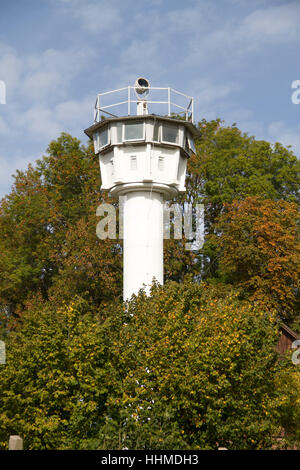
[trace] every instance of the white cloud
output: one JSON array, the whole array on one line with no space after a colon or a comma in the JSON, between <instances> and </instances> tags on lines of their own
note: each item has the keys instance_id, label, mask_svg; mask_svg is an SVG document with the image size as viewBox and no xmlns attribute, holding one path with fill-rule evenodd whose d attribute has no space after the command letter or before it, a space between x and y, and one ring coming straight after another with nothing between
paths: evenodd
<instances>
[{"instance_id":1,"label":"white cloud","mask_svg":"<svg viewBox=\"0 0 300 470\"><path fill-rule=\"evenodd\" d=\"M122 22L119 9L111 3L104 3L103 1L98 3L91 3L87 2L81 3L75 3L75 7L72 11L74 17L79 19L82 23L85 28L91 33L98 33L112 32L116 33L118 28Z\"/></svg>"},{"instance_id":2,"label":"white cloud","mask_svg":"<svg viewBox=\"0 0 300 470\"><path fill-rule=\"evenodd\" d=\"M23 134L27 139L30 135L32 140L42 142L54 138L61 132L79 122L82 112L86 113L88 105L86 98L70 100L70 88L78 89L75 82L79 73L89 64L94 52L92 48L87 51L83 49L74 49L70 48L61 50L50 48L38 53L27 55L20 55L13 49L0 42L0 52L4 53L0 57L0 78L6 81L7 93L7 103L5 107L5 119L0 116L0 134L10 140L18 134L18 141ZM73 112L65 110L73 102ZM76 112L77 120L73 119ZM92 116L92 104L90 112Z\"/></svg>"},{"instance_id":3,"label":"white cloud","mask_svg":"<svg viewBox=\"0 0 300 470\"><path fill-rule=\"evenodd\" d=\"M300 156L300 122L293 128L289 127L282 121L273 121L268 127L268 136L272 142L279 142L286 146L291 145L293 150L298 157Z\"/></svg>"},{"instance_id":4,"label":"white cloud","mask_svg":"<svg viewBox=\"0 0 300 470\"><path fill-rule=\"evenodd\" d=\"M0 135L3 134L3 135L8 134L9 130L9 128L6 121L0 116Z\"/></svg>"},{"instance_id":5,"label":"white cloud","mask_svg":"<svg viewBox=\"0 0 300 470\"><path fill-rule=\"evenodd\" d=\"M22 70L22 61L16 56L15 51L6 49L5 48L1 50L1 44L0 46L0 74L1 80L4 80L6 84L6 90L8 99L13 96L13 94L21 82Z\"/></svg>"},{"instance_id":6,"label":"white cloud","mask_svg":"<svg viewBox=\"0 0 300 470\"><path fill-rule=\"evenodd\" d=\"M285 45L293 42L300 37L299 21L300 15L300 2L291 2L286 4L263 8L259 8L245 16L234 15L230 18L223 19L220 15L225 13L222 9L216 10L208 9L205 13L205 21L202 21L202 5L197 5L190 21L190 26L185 33L190 35L186 58L184 62L186 66L193 63L199 64L211 59L225 61L231 64L236 63L240 68L241 64L241 57L249 57L249 53L266 52L266 46L272 47L281 44Z\"/></svg>"},{"instance_id":7,"label":"white cloud","mask_svg":"<svg viewBox=\"0 0 300 470\"><path fill-rule=\"evenodd\" d=\"M75 134L79 133L84 122L85 122L87 127L93 120L93 108L95 97L87 96L82 99L65 101L54 106L48 106L41 104L35 104L21 113L14 114L9 116L9 121L13 123L14 127L19 133L19 139L23 132L31 137L32 141L43 142L56 138L62 132L69 132ZM3 133L5 132L7 136L11 136L10 126L0 119L0 134L3 125Z\"/></svg>"},{"instance_id":8,"label":"white cloud","mask_svg":"<svg viewBox=\"0 0 300 470\"><path fill-rule=\"evenodd\" d=\"M93 119L93 112L95 101L95 96L89 96L91 95L85 97L81 100L71 100L58 104L55 108L54 112L56 117L61 124L66 128L68 132L73 133L80 131L80 127L84 121L87 126L92 123Z\"/></svg>"},{"instance_id":9,"label":"white cloud","mask_svg":"<svg viewBox=\"0 0 300 470\"><path fill-rule=\"evenodd\" d=\"M261 41L260 40L275 42L275 43L284 42L295 39L299 32L300 4L297 2L288 3L288 4L256 10L247 16L242 23L241 28L249 40Z\"/></svg>"},{"instance_id":10,"label":"white cloud","mask_svg":"<svg viewBox=\"0 0 300 470\"><path fill-rule=\"evenodd\" d=\"M189 85L191 93L196 96L199 104L202 108L210 106L215 103L218 103L223 100L227 98L239 89L238 85L232 82L222 83L223 82L217 83L207 78L201 78L191 82Z\"/></svg>"},{"instance_id":11,"label":"white cloud","mask_svg":"<svg viewBox=\"0 0 300 470\"><path fill-rule=\"evenodd\" d=\"M67 93L71 83L76 79L76 75L84 69L94 55L94 50L91 48L87 49L67 49L59 50L51 48L39 53L28 55L20 55L14 50L1 45L5 53L1 55L0 49L0 78L6 82L7 90L8 102L12 103L14 101L19 102L25 99L34 102L39 102L43 101L47 102L62 99Z\"/></svg>"},{"instance_id":12,"label":"white cloud","mask_svg":"<svg viewBox=\"0 0 300 470\"><path fill-rule=\"evenodd\" d=\"M41 156L37 155L35 157L26 155L26 156L19 154L15 154L13 159L7 159L7 155L0 155L0 199L4 194L9 192L8 183L9 180L13 184L12 174L16 174L16 169L21 170L26 170L28 164Z\"/></svg>"},{"instance_id":13,"label":"white cloud","mask_svg":"<svg viewBox=\"0 0 300 470\"><path fill-rule=\"evenodd\" d=\"M75 80L78 73L83 70L93 56L93 50L86 51L85 49L80 50L68 49L62 50L48 49L42 53L32 57L28 57L24 64L24 79L21 88L25 96L34 100L45 101L62 99L66 95L71 83Z\"/></svg>"},{"instance_id":14,"label":"white cloud","mask_svg":"<svg viewBox=\"0 0 300 470\"><path fill-rule=\"evenodd\" d=\"M51 139L58 135L63 129L59 124L55 118L55 115L51 109L40 105L34 105L19 115L15 117L15 122L17 126L22 127L23 132L30 133L33 140L38 140Z\"/></svg>"},{"instance_id":15,"label":"white cloud","mask_svg":"<svg viewBox=\"0 0 300 470\"><path fill-rule=\"evenodd\" d=\"M175 30L177 32L183 32L186 34L193 33L201 31L206 30L208 23L211 23L211 21L217 14L217 6L209 2L198 2L189 8L187 7L183 9L182 8L168 12L166 24L167 28ZM165 21L165 17L163 20Z\"/></svg>"}]
</instances>

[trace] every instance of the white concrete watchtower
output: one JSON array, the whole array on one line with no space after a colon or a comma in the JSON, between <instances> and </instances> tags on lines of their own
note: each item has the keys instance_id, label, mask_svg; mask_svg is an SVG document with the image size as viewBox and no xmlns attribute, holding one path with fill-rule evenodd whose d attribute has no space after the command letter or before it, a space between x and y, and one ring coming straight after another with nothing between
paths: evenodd
<instances>
[{"instance_id":1,"label":"white concrete watchtower","mask_svg":"<svg viewBox=\"0 0 300 470\"><path fill-rule=\"evenodd\" d=\"M127 300L144 286L147 294L154 279L163 285L163 211L164 201L175 197L178 192L184 192L187 160L195 150L193 138L198 133L193 123L193 98L168 88L150 87L149 81L144 78L138 78L135 85L112 91L98 94L96 102L94 124L84 131L94 142L95 153L99 155L102 183L101 190L108 190L112 196L124 196L123 231L123 299ZM117 114L111 114L111 108L122 110ZM107 104L107 98L115 97L115 102ZM150 110L158 111L162 114L149 114ZM131 114L131 108L135 104L135 113ZM103 113L108 114L107 118L103 119ZM118 98L122 93L126 96ZM127 109L124 114L124 105Z\"/></svg>"}]
</instances>

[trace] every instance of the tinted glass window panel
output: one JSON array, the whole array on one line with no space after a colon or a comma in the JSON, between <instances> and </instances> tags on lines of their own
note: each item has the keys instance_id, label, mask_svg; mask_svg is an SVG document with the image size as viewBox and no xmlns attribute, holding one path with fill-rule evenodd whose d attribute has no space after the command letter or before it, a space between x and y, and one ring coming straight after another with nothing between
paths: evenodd
<instances>
[{"instance_id":1,"label":"tinted glass window panel","mask_svg":"<svg viewBox=\"0 0 300 470\"><path fill-rule=\"evenodd\" d=\"M154 141L159 142L159 125L160 127L159 123L155 123L154 127L153 140Z\"/></svg>"},{"instance_id":2,"label":"tinted glass window panel","mask_svg":"<svg viewBox=\"0 0 300 470\"><path fill-rule=\"evenodd\" d=\"M100 148L108 144L108 127L104 127L106 128L101 129L99 133L99 144Z\"/></svg>"},{"instance_id":3,"label":"tinted glass window panel","mask_svg":"<svg viewBox=\"0 0 300 470\"><path fill-rule=\"evenodd\" d=\"M117 142L122 142L122 123L118 123L116 124L117 132Z\"/></svg>"},{"instance_id":4,"label":"tinted glass window panel","mask_svg":"<svg viewBox=\"0 0 300 470\"><path fill-rule=\"evenodd\" d=\"M196 154L196 150L195 146L194 141L192 138L189 138L189 144L190 148L194 154L195 152Z\"/></svg>"},{"instance_id":5,"label":"tinted glass window panel","mask_svg":"<svg viewBox=\"0 0 300 470\"><path fill-rule=\"evenodd\" d=\"M184 148L188 153L189 149L189 143L188 138L186 135L184 141L185 142L184 147Z\"/></svg>"},{"instance_id":6,"label":"tinted glass window panel","mask_svg":"<svg viewBox=\"0 0 300 470\"><path fill-rule=\"evenodd\" d=\"M125 126L125 131L124 140L139 140L144 138L144 124L145 123L142 122L138 123L126 123Z\"/></svg>"},{"instance_id":7,"label":"tinted glass window panel","mask_svg":"<svg viewBox=\"0 0 300 470\"><path fill-rule=\"evenodd\" d=\"M178 128L174 126L163 124L163 136L162 140L166 142L174 143L178 143Z\"/></svg>"}]
</instances>

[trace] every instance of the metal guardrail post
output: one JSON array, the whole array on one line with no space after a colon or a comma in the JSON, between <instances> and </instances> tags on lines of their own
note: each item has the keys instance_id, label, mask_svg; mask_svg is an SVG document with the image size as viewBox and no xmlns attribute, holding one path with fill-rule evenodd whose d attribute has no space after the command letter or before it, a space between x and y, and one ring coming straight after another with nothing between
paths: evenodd
<instances>
[{"instance_id":1,"label":"metal guardrail post","mask_svg":"<svg viewBox=\"0 0 300 470\"><path fill-rule=\"evenodd\" d=\"M141 101L134 99L131 95L131 90L135 90L135 87L131 86L127 86L122 88L98 94L94 111L94 122L96 123L100 121L101 114L102 112L116 118L122 116L122 114L113 114L107 111L107 109L127 104L127 113L129 117L131 114L131 108L133 103L138 103ZM176 113L174 109L174 115L179 114L185 115L185 119L193 122L194 114L194 99L191 97L169 87L149 87L149 91L155 92L155 90L164 91L168 96L163 100L158 100L148 99L146 100L148 104L161 105L167 105L168 116L171 117L173 113L173 107L178 108ZM127 98L124 97L124 100L111 103L102 106L102 97L123 91L127 93ZM174 102L173 95L179 95L189 100L188 106L183 106Z\"/></svg>"},{"instance_id":2,"label":"metal guardrail post","mask_svg":"<svg viewBox=\"0 0 300 470\"><path fill-rule=\"evenodd\" d=\"M130 86L128 86L128 115L130 115L131 111L131 93Z\"/></svg>"}]
</instances>

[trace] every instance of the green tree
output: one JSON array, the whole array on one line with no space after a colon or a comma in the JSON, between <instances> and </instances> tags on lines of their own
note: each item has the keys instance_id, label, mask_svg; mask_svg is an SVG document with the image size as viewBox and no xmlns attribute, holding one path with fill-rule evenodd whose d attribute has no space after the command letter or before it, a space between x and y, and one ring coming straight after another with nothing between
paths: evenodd
<instances>
[{"instance_id":1,"label":"green tree","mask_svg":"<svg viewBox=\"0 0 300 470\"><path fill-rule=\"evenodd\" d=\"M26 172L17 172L11 193L1 201L0 213L0 301L2 312L21 313L26 299L38 292L47 300L50 294L58 300L59 296L72 298L77 293L91 297L100 302L108 297L107 290L101 294L103 285L104 273L114 272L113 293L116 285L121 292L121 277L117 269L121 262L120 249L113 240L102 244L96 235L96 227L97 223L96 210L99 204L104 201L111 202L106 193L100 192L100 178L99 165L91 146L86 148L76 139L67 134L63 134L55 141L51 142L47 150L48 155L37 161L35 167L30 166ZM67 277L66 289L55 289L56 280L61 288ZM75 282L78 276L81 272L82 282ZM73 290L67 285L73 279Z\"/></svg>"},{"instance_id":2,"label":"green tree","mask_svg":"<svg viewBox=\"0 0 300 470\"><path fill-rule=\"evenodd\" d=\"M205 217L206 235L217 233L215 225L218 218L223 211L223 203L230 203L234 200L242 200L249 196L257 196L274 200L282 199L291 202L299 202L300 162L290 149L283 146L279 143L273 145L263 140L257 140L253 137L241 132L236 126L224 126L220 120L214 120L209 122L202 120L198 125L201 135L196 144L197 153L189 159L186 185L187 189L186 200L196 203L203 203L205 207ZM202 270L202 275L206 278L213 278L218 276L218 263L216 257L217 247L210 238L205 243L203 251L204 256Z\"/></svg>"},{"instance_id":3,"label":"green tree","mask_svg":"<svg viewBox=\"0 0 300 470\"><path fill-rule=\"evenodd\" d=\"M0 448L7 449L8 435L19 434L24 438L25 449L72 449L89 448L94 437L98 436L105 417L105 404L109 393L107 376L109 371L107 365L109 341L102 314L90 309L86 301L78 298L58 309L54 309L50 303L45 304L41 298L37 298L27 305L27 311L23 314L19 328L6 339L7 363L0 368Z\"/></svg>"},{"instance_id":4,"label":"green tree","mask_svg":"<svg viewBox=\"0 0 300 470\"><path fill-rule=\"evenodd\" d=\"M287 357L288 364L282 364L282 373L277 378L276 388L280 391L280 398L278 402L278 412L280 416L280 425L277 435L282 436L280 441L277 443L277 447L281 448L296 449L300 449L300 389L300 381L299 366L294 367L294 371L289 367L291 358L289 353Z\"/></svg>"},{"instance_id":5,"label":"green tree","mask_svg":"<svg viewBox=\"0 0 300 470\"><path fill-rule=\"evenodd\" d=\"M103 430L99 442L103 442L103 435L107 435L107 448L152 449L216 449L219 445L232 449L256 449L269 448L272 443L272 434L276 428L275 417L280 421L278 410L281 393L275 383L280 374L280 367L274 347L277 341L276 316L269 311L265 311L249 302L239 300L239 293L220 285L216 289L208 285L185 282L181 284L169 283L163 288L154 289L150 299L142 294L131 302L129 310L114 319L120 323L114 331L118 332L112 349L114 380L112 384L113 394L108 397L108 414L110 418Z\"/></svg>"},{"instance_id":6,"label":"green tree","mask_svg":"<svg viewBox=\"0 0 300 470\"><path fill-rule=\"evenodd\" d=\"M291 151L278 144L272 145L241 133L236 127L223 127L220 121L198 123L202 134L197 143L197 154L188 161L187 194L180 200L205 204L206 232L209 236L203 250L204 258L184 249L184 241L165 240L165 279L176 280L161 289L154 289L151 299L142 295L131 303L127 311L121 306L122 244L120 240L99 240L96 236L96 208L102 202L118 203L101 191L99 166L91 145L85 146L66 133L48 145L47 155L23 172L17 172L12 190L0 203L0 326L7 345L7 365L0 368L0 445L5 448L9 434L18 433L25 437L27 449L60 448L215 448L218 444L231 448L265 448L271 445L272 430L291 419L290 435L296 434L299 411L291 412L293 406L299 406L293 391L292 397L273 348L276 341L276 312L271 312L266 302L258 303L258 297L241 300L242 295L259 292L237 282L242 271L239 256L230 261L230 243L241 229L236 255L245 252L251 275L257 270L256 286L265 286L263 293L285 312L297 298L295 248L296 226L293 219L299 195L299 163ZM227 216L225 204L237 199L242 209L239 222L219 218ZM261 203L247 212L247 196L254 196L273 201L271 209ZM198 276L209 279L211 284L192 284L187 278ZM231 292L231 284L240 288ZM219 266L220 248L223 257ZM220 278L229 284L223 287Z\"/></svg>"},{"instance_id":7,"label":"green tree","mask_svg":"<svg viewBox=\"0 0 300 470\"><path fill-rule=\"evenodd\" d=\"M299 290L300 254L299 231L299 213L296 204L287 202L282 200L274 201L257 197L249 197L241 201L235 201L231 204L226 205L226 210L220 218L216 226L220 234L217 239L221 277L228 283L241 289L244 295L253 300L264 302L269 308L276 309L282 319L289 322L298 320L299 304Z\"/></svg>"},{"instance_id":8,"label":"green tree","mask_svg":"<svg viewBox=\"0 0 300 470\"><path fill-rule=\"evenodd\" d=\"M109 198L107 192L100 192L100 176L98 159L94 154L92 145L85 146L77 139L63 133L56 141L52 141L47 150L47 155L23 172L17 172L11 193L2 199L0 206L0 305L1 315L22 313L25 300L37 292L41 292L45 300L49 298L66 300L77 294L94 299L97 303L121 296L122 242L118 241L99 242L94 231L97 225L96 208L102 202L118 203ZM188 161L187 194L182 196L181 202L205 203L206 234L216 233L216 220L222 211L224 203L251 195L258 195L273 199L296 200L299 194L299 163L291 151L278 144L274 146L241 133L236 127L222 127L220 121L201 121L198 126L202 135L197 144L197 154ZM167 280L183 281L187 273L212 279L218 276L217 248L209 238L203 248L204 259L197 253L185 251L184 242L165 239L165 276Z\"/></svg>"},{"instance_id":9,"label":"green tree","mask_svg":"<svg viewBox=\"0 0 300 470\"><path fill-rule=\"evenodd\" d=\"M289 442L295 441L299 430L297 418L300 414L299 401L299 381L291 383L292 362L285 364L279 362L274 347L278 338L275 316L248 302L239 300L239 293L219 285L217 289L205 284L198 285L187 281L181 284L172 282L161 288L154 287L150 299L142 293L125 309L121 302L99 310L80 297L58 307L39 296L27 302L18 328L6 337L7 361L0 369L0 448L7 449L8 435L17 433L24 437L25 449L215 449L220 446L236 449L262 449L271 447L273 433L287 424Z\"/></svg>"}]
</instances>

